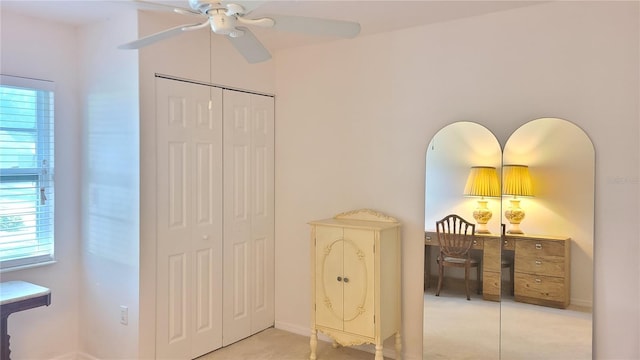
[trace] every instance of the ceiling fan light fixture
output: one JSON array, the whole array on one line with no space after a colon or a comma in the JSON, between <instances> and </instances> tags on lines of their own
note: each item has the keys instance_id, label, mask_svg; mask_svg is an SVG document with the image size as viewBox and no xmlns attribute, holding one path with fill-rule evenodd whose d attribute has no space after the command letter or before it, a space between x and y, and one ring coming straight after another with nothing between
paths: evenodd
<instances>
[{"instance_id":1,"label":"ceiling fan light fixture","mask_svg":"<svg viewBox=\"0 0 640 360\"><path fill-rule=\"evenodd\" d=\"M243 37L242 36L246 33L242 30L236 29L235 30L229 33L228 35L233 38Z\"/></svg>"}]
</instances>

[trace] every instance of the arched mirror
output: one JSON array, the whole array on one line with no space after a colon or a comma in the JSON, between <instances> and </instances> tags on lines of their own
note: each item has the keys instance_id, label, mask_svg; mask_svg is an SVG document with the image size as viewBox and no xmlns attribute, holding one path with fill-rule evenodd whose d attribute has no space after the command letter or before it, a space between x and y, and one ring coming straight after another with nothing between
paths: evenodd
<instances>
[{"instance_id":1,"label":"arched mirror","mask_svg":"<svg viewBox=\"0 0 640 360\"><path fill-rule=\"evenodd\" d=\"M543 118L528 122L516 130L506 142L503 153L503 221L506 225L504 257L515 258L515 295L503 290L501 306L501 354L504 359L524 358L553 359L592 359L593 250L594 232L594 200L595 156L593 144L583 130L568 121L556 118ZM507 217L511 211L524 213L524 217L514 224Z\"/></svg>"},{"instance_id":2,"label":"arched mirror","mask_svg":"<svg viewBox=\"0 0 640 360\"><path fill-rule=\"evenodd\" d=\"M487 233L483 239L491 239L499 245L500 223L500 209L499 184L494 183L494 196L482 196L473 189L471 183L475 176L493 172L497 180L501 163L501 148L495 136L483 126L472 122L458 122L442 128L431 140L426 151L425 231L425 277L424 308L424 359L450 358L494 359L499 358L500 302L483 300L483 295L478 293L479 284L475 270L470 273L470 301L465 296L464 268L446 268L440 295L435 297L438 280L438 271L436 260L439 250L435 234L436 222L449 214L456 214L475 224L474 213L479 206L492 212L492 217L481 225ZM483 240L474 243L471 256L483 265Z\"/></svg>"},{"instance_id":3,"label":"arched mirror","mask_svg":"<svg viewBox=\"0 0 640 360\"><path fill-rule=\"evenodd\" d=\"M592 324L595 154L592 142L580 128L568 121L555 118L544 118L531 121L518 129L506 140L504 152L490 131L478 124L467 122L454 123L442 129L432 138L426 153L424 338L424 358L512 359L517 358L556 359L592 359ZM434 222L453 212L476 224L477 233L471 256L478 260L481 269L480 282L472 274L470 282L473 290L469 301L465 296L464 272L459 269L446 270L440 296L435 296L438 278L437 257L438 249ZM499 177L501 198L484 197L470 190L469 183L479 168L495 168ZM479 214L484 207L492 211L492 217L487 222ZM475 293L479 286L482 290L481 295Z\"/></svg>"}]
</instances>

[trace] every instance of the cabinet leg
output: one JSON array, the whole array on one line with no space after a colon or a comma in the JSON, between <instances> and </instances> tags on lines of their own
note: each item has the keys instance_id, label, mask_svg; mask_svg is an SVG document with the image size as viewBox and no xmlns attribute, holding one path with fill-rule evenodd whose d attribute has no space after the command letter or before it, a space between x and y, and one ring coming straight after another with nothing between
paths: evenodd
<instances>
[{"instance_id":1,"label":"cabinet leg","mask_svg":"<svg viewBox=\"0 0 640 360\"><path fill-rule=\"evenodd\" d=\"M396 356L396 360L402 360L402 342L401 338L400 331L398 331L395 336L395 344Z\"/></svg>"},{"instance_id":2,"label":"cabinet leg","mask_svg":"<svg viewBox=\"0 0 640 360\"><path fill-rule=\"evenodd\" d=\"M309 359L312 360L316 360L317 340L317 330L313 329L311 332L310 341L310 349L311 351Z\"/></svg>"},{"instance_id":3,"label":"cabinet leg","mask_svg":"<svg viewBox=\"0 0 640 360\"><path fill-rule=\"evenodd\" d=\"M376 344L375 349L375 360L384 360L383 353L383 345L381 344Z\"/></svg>"}]
</instances>

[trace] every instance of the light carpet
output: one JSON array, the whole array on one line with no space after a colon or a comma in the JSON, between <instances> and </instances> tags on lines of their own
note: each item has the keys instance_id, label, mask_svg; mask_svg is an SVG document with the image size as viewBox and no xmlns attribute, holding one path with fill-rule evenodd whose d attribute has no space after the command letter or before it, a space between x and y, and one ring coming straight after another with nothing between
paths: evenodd
<instances>
[{"instance_id":1,"label":"light carpet","mask_svg":"<svg viewBox=\"0 0 640 360\"><path fill-rule=\"evenodd\" d=\"M310 352L309 341L309 336L304 336L273 328L269 328L250 337L200 357L198 360L298 360L309 359ZM318 341L316 356L318 360L369 360L373 359L374 355L370 353L349 347L343 347L333 348L331 343L323 341Z\"/></svg>"}]
</instances>

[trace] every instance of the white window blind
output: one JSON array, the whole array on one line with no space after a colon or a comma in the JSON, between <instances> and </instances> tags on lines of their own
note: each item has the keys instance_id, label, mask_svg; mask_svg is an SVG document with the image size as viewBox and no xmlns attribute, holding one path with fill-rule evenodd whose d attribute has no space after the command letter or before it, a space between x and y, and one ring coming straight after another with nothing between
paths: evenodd
<instances>
[{"instance_id":1,"label":"white window blind","mask_svg":"<svg viewBox=\"0 0 640 360\"><path fill-rule=\"evenodd\" d=\"M14 269L54 260L54 91L53 82L0 75L0 270Z\"/></svg>"}]
</instances>

